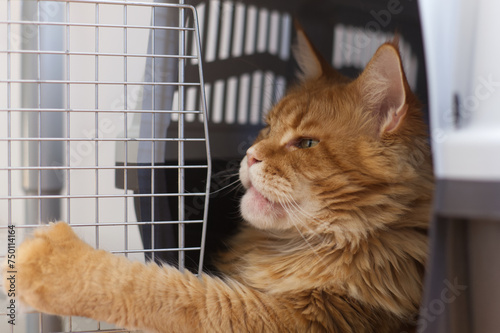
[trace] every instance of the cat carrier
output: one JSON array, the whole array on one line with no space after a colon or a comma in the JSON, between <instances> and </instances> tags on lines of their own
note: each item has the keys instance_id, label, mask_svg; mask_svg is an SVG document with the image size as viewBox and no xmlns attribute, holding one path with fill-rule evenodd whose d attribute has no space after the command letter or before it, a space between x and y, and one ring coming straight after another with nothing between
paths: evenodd
<instances>
[{"instance_id":1,"label":"cat carrier","mask_svg":"<svg viewBox=\"0 0 500 333\"><path fill-rule=\"evenodd\" d=\"M1 260L9 258L9 273L16 270L16 246L39 225L58 220L67 221L81 237L93 246L139 261L157 260L161 257L182 270L188 268L196 272L202 268L211 162L207 128L207 111L202 69L199 23L195 8L182 3L84 0L68 1L26 1L9 0L0 2L0 152L0 235ZM26 315L15 297L15 280L7 298L1 295L0 332L68 332L93 331L124 332L118 328L80 318L62 318L34 313ZM195 189L186 185L186 175L196 169L202 176ZM195 123L199 130L194 133L185 133L185 122ZM200 156L193 164L187 157L194 148ZM185 233L193 227L196 233L187 244ZM196 93L196 103L186 103L186 95ZM165 188L165 173L176 179ZM164 153L168 148L171 153L170 163L165 163ZM161 242L155 239L161 231L168 240ZM185 74L186 64L190 64L190 77Z\"/></svg>"}]
</instances>

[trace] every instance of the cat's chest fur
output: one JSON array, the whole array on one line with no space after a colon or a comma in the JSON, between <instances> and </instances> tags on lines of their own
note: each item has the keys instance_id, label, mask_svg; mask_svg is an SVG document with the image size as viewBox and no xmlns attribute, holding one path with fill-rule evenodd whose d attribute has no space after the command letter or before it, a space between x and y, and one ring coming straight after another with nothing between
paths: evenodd
<instances>
[{"instance_id":1,"label":"cat's chest fur","mask_svg":"<svg viewBox=\"0 0 500 333\"><path fill-rule=\"evenodd\" d=\"M340 300L349 299L363 307L374 307L381 308L404 316L407 308L417 309L420 298L423 269L422 262L426 255L425 246L426 236L411 229L401 231L397 233L390 232L378 232L361 240L355 244L342 242L341 237L337 240L333 234L307 240L301 237L284 237L283 233L275 234L249 227L234 239L232 249L221 258L219 269L227 276L264 293L282 298L293 303L316 304L316 311L324 312L327 316L331 315L328 304L334 304ZM391 303L387 302L388 294L392 299Z\"/></svg>"},{"instance_id":2,"label":"cat's chest fur","mask_svg":"<svg viewBox=\"0 0 500 333\"><path fill-rule=\"evenodd\" d=\"M234 248L223 257L219 266L224 272L240 282L267 293L276 294L316 289L328 289L332 291L344 289L345 271L342 267L350 260L348 255L342 255L342 251L338 250L333 239L325 240L323 245L311 244L303 239L279 238L251 227L234 240Z\"/></svg>"}]
</instances>

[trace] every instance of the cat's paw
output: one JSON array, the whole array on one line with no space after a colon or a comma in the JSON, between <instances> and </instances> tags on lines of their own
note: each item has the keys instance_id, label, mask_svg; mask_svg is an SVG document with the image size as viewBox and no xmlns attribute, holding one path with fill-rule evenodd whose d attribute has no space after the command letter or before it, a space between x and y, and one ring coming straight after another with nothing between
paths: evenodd
<instances>
[{"instance_id":1,"label":"cat's paw","mask_svg":"<svg viewBox=\"0 0 500 333\"><path fill-rule=\"evenodd\" d=\"M15 272L11 273L4 268L4 280L11 278L14 286L16 299L40 311L52 313L64 314L69 309L64 309L65 300L72 297L75 287L75 277L82 262L92 249L89 245L80 240L67 223L59 222L46 227L42 227L36 230L33 237L23 242L17 250Z\"/></svg>"}]
</instances>

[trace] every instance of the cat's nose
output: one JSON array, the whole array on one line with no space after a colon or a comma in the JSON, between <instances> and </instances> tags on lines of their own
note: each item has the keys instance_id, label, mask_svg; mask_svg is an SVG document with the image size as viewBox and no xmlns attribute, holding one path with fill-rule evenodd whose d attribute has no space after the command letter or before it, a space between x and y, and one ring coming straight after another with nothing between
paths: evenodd
<instances>
[{"instance_id":1,"label":"cat's nose","mask_svg":"<svg viewBox=\"0 0 500 333\"><path fill-rule=\"evenodd\" d=\"M257 158L255 151L253 148L251 148L247 150L247 166L250 167L254 164L260 162L261 162L261 160Z\"/></svg>"}]
</instances>

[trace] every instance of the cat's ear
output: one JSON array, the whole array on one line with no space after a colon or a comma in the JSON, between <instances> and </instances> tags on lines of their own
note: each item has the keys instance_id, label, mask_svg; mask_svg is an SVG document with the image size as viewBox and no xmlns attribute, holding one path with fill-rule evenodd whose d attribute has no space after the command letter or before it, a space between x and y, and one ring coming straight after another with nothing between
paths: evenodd
<instances>
[{"instance_id":1,"label":"cat's ear","mask_svg":"<svg viewBox=\"0 0 500 333\"><path fill-rule=\"evenodd\" d=\"M301 25L296 20L294 23L296 31L296 42L292 47L293 55L299 66L299 71L296 76L302 81L313 79L318 79L323 76L335 79L339 81L346 81L346 78L336 71L333 68L323 57L311 42Z\"/></svg>"},{"instance_id":2,"label":"cat's ear","mask_svg":"<svg viewBox=\"0 0 500 333\"><path fill-rule=\"evenodd\" d=\"M296 34L296 42L292 49L294 57L297 62L300 71L297 73L297 77L303 81L311 79L316 79L322 76L324 71L323 69L322 58L311 42L298 22L295 22Z\"/></svg>"},{"instance_id":3,"label":"cat's ear","mask_svg":"<svg viewBox=\"0 0 500 333\"><path fill-rule=\"evenodd\" d=\"M406 115L408 107L407 100L407 91L408 87L397 45L397 42L389 43L381 45L368 64L363 72L357 80L360 85L361 91L366 107L378 117L380 126L380 133L394 132L400 127Z\"/></svg>"}]
</instances>

